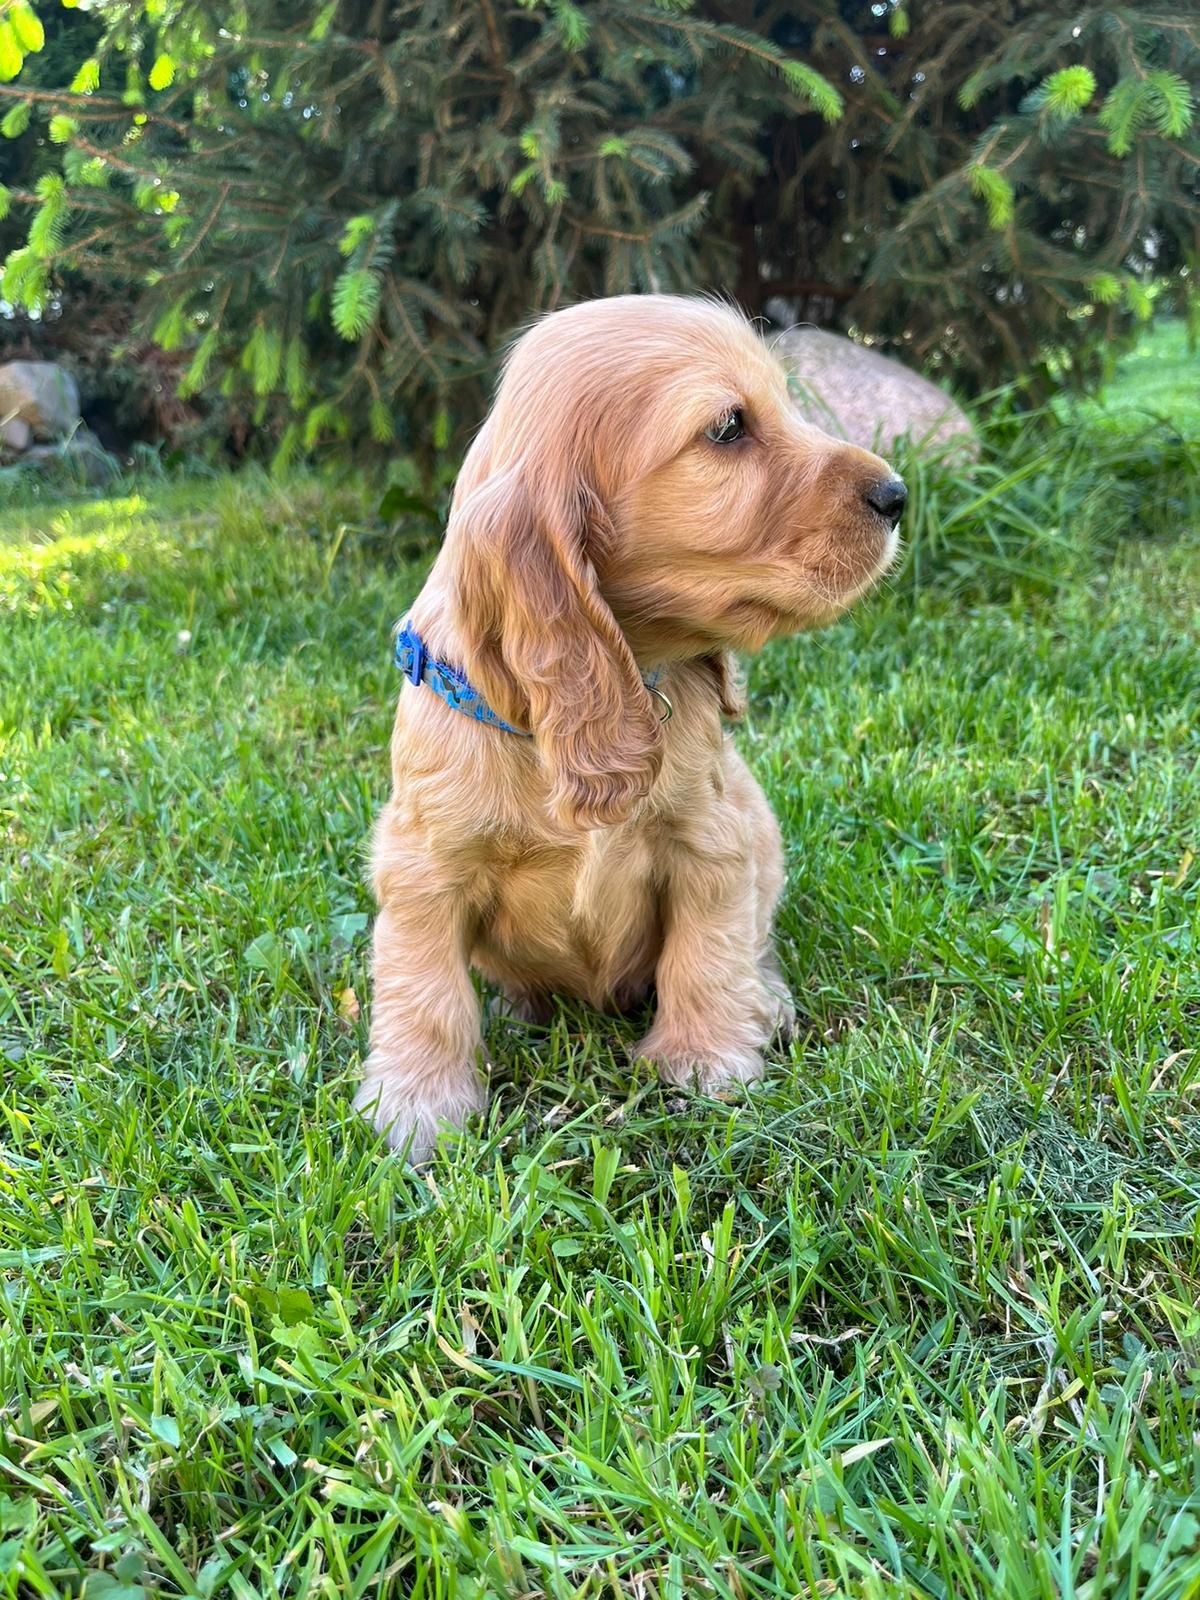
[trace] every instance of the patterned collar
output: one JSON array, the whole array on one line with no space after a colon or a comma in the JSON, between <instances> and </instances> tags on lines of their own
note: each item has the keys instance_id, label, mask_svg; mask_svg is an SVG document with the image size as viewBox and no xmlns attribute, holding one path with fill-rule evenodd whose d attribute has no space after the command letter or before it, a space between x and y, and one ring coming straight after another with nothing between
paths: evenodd
<instances>
[{"instance_id":1,"label":"patterned collar","mask_svg":"<svg viewBox=\"0 0 1200 1600\"><path fill-rule=\"evenodd\" d=\"M524 738L531 738L531 734L504 721L472 686L463 673L448 664L430 656L423 641L412 626L408 613L396 625L393 662L413 685L424 684L450 706L476 721ZM670 699L657 687L661 672L657 670L643 678L644 686L663 708L662 722L669 720L673 712Z\"/></svg>"}]
</instances>

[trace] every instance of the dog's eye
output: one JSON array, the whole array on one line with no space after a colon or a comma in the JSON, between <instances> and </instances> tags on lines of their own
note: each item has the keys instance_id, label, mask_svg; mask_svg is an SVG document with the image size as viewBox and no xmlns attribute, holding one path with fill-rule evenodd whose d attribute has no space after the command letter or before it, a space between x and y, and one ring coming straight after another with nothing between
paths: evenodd
<instances>
[{"instance_id":1,"label":"dog's eye","mask_svg":"<svg viewBox=\"0 0 1200 1600\"><path fill-rule=\"evenodd\" d=\"M735 443L745 436L744 414L741 409L734 409L705 431L705 436L714 443L724 445Z\"/></svg>"}]
</instances>

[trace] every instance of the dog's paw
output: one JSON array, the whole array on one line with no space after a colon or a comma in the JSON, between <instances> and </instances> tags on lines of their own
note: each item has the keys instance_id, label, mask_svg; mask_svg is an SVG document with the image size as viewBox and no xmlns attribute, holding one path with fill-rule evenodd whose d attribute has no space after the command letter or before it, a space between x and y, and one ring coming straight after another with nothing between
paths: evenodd
<instances>
[{"instance_id":1,"label":"dog's paw","mask_svg":"<svg viewBox=\"0 0 1200 1600\"><path fill-rule=\"evenodd\" d=\"M790 1043L796 1036L796 1023L797 1015L794 1001L781 980L776 981L772 980L768 988L772 1006L769 1025L771 1039L785 1045Z\"/></svg>"},{"instance_id":2,"label":"dog's paw","mask_svg":"<svg viewBox=\"0 0 1200 1600\"><path fill-rule=\"evenodd\" d=\"M674 1043L668 1044L657 1041L651 1035L634 1047L633 1056L650 1060L664 1082L708 1095L714 1095L734 1085L756 1081L763 1076L764 1066L761 1051L748 1047L717 1052Z\"/></svg>"},{"instance_id":3,"label":"dog's paw","mask_svg":"<svg viewBox=\"0 0 1200 1600\"><path fill-rule=\"evenodd\" d=\"M488 1022L515 1022L536 1026L548 1026L553 1019L554 1009L552 1002L543 994L500 991L491 997L485 1009L485 1017Z\"/></svg>"},{"instance_id":4,"label":"dog's paw","mask_svg":"<svg viewBox=\"0 0 1200 1600\"><path fill-rule=\"evenodd\" d=\"M775 953L772 949L760 958L759 966L762 1012L768 1040L787 1045L796 1037L796 1007Z\"/></svg>"},{"instance_id":5,"label":"dog's paw","mask_svg":"<svg viewBox=\"0 0 1200 1600\"><path fill-rule=\"evenodd\" d=\"M612 995L611 1010L620 1016L630 1016L640 1011L650 1002L654 989L653 981L634 980L617 987Z\"/></svg>"},{"instance_id":6,"label":"dog's paw","mask_svg":"<svg viewBox=\"0 0 1200 1600\"><path fill-rule=\"evenodd\" d=\"M448 1130L460 1130L470 1116L486 1107L487 1096L484 1084L474 1069L439 1080L423 1079L415 1083L411 1076L381 1069L368 1058L364 1078L355 1095L354 1106L387 1141L392 1149L403 1154L414 1167L430 1160L440 1136Z\"/></svg>"}]
</instances>

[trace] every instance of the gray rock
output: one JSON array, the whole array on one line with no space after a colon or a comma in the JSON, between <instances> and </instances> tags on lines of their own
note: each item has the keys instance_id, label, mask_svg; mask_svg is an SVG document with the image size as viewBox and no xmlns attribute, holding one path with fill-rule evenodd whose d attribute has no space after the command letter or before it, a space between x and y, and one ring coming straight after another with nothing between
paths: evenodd
<instances>
[{"instance_id":1,"label":"gray rock","mask_svg":"<svg viewBox=\"0 0 1200 1600\"><path fill-rule=\"evenodd\" d=\"M788 330L769 342L788 370L797 407L806 420L827 432L864 448L887 451L905 434L922 450L970 461L976 459L980 448L971 422L954 400L931 382L897 361L835 333L809 327Z\"/></svg>"},{"instance_id":2,"label":"gray rock","mask_svg":"<svg viewBox=\"0 0 1200 1600\"><path fill-rule=\"evenodd\" d=\"M19 420L28 424L35 438L43 441L65 438L78 424L80 416L79 390L74 377L56 362L16 361L0 365L0 419Z\"/></svg>"},{"instance_id":3,"label":"gray rock","mask_svg":"<svg viewBox=\"0 0 1200 1600\"><path fill-rule=\"evenodd\" d=\"M120 462L102 446L94 434L81 423L68 438L57 444L32 446L22 457L22 461L59 473L69 481L74 481L101 488L120 475Z\"/></svg>"},{"instance_id":4,"label":"gray rock","mask_svg":"<svg viewBox=\"0 0 1200 1600\"><path fill-rule=\"evenodd\" d=\"M23 452L28 448L32 440L32 429L28 423L17 416L0 424L0 447L11 452Z\"/></svg>"}]
</instances>

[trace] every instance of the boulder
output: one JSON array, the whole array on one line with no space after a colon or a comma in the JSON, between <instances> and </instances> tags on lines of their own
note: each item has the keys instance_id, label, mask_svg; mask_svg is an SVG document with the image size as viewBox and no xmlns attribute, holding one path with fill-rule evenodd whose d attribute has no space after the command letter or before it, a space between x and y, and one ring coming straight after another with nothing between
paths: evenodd
<instances>
[{"instance_id":1,"label":"boulder","mask_svg":"<svg viewBox=\"0 0 1200 1600\"><path fill-rule=\"evenodd\" d=\"M0 448L6 451L21 453L28 448L32 440L32 429L28 423L19 417L14 417L0 424Z\"/></svg>"},{"instance_id":2,"label":"boulder","mask_svg":"<svg viewBox=\"0 0 1200 1600\"><path fill-rule=\"evenodd\" d=\"M121 467L117 458L104 449L94 434L81 423L68 438L57 444L31 446L21 458L22 462L60 472L67 482L102 487L120 475Z\"/></svg>"},{"instance_id":3,"label":"boulder","mask_svg":"<svg viewBox=\"0 0 1200 1600\"><path fill-rule=\"evenodd\" d=\"M806 420L833 435L863 448L887 451L904 435L927 452L974 460L978 455L978 442L970 420L954 400L933 383L896 361L839 334L810 327L798 327L780 334L770 343L788 371L796 406Z\"/></svg>"},{"instance_id":4,"label":"boulder","mask_svg":"<svg viewBox=\"0 0 1200 1600\"><path fill-rule=\"evenodd\" d=\"M66 369L53 362L15 361L0 365L0 422L20 421L28 424L35 439L56 440L69 436L80 420L80 401L78 387L74 378Z\"/></svg>"}]
</instances>

